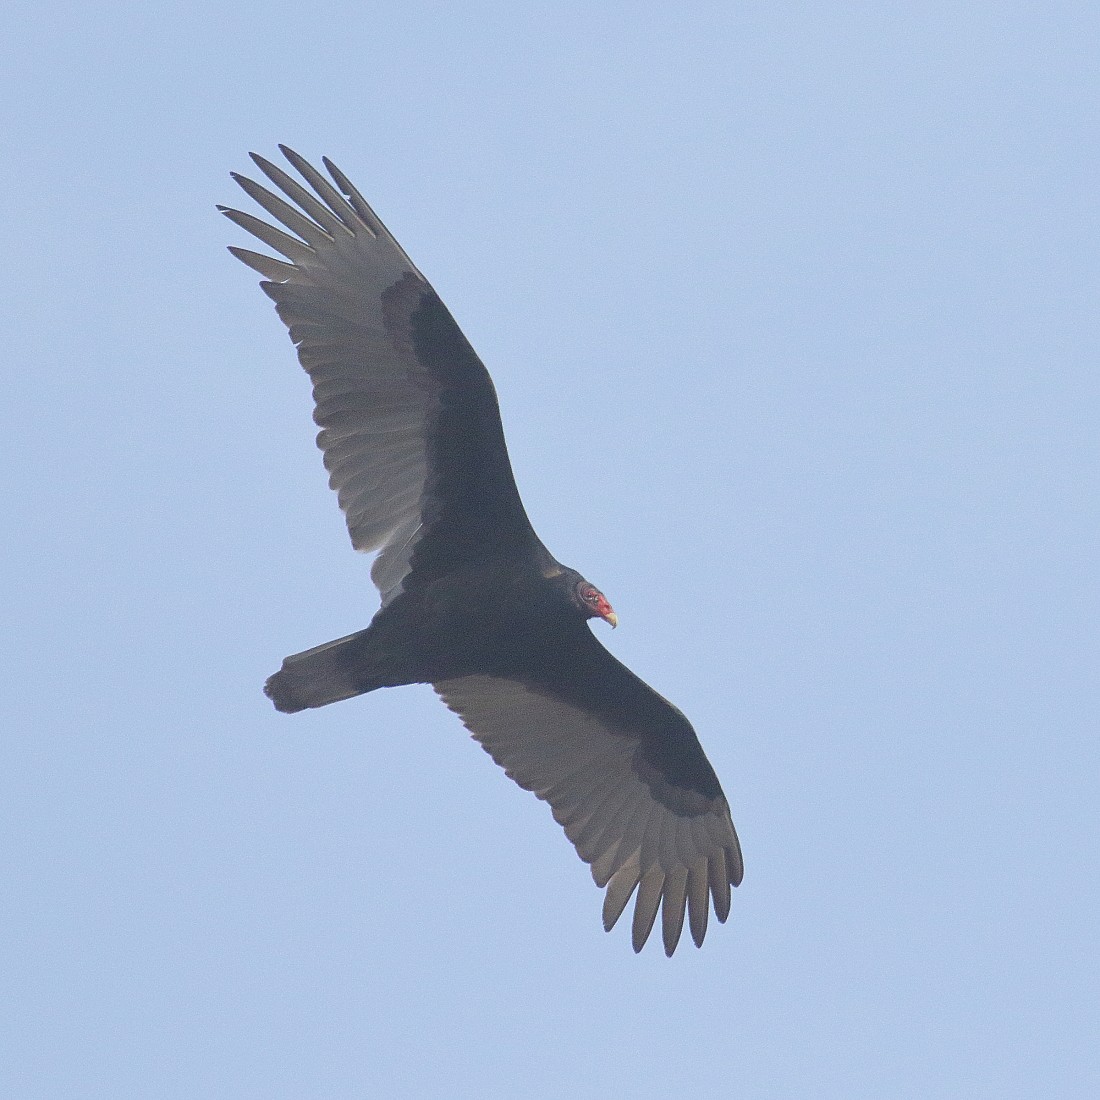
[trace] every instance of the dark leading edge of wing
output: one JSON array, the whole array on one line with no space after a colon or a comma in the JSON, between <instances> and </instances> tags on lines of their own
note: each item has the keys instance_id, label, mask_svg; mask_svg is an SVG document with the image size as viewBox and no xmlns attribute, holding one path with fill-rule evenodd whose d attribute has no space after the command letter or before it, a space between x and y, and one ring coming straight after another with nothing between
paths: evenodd
<instances>
[{"instance_id":1,"label":"dark leading edge of wing","mask_svg":"<svg viewBox=\"0 0 1100 1100\"><path fill-rule=\"evenodd\" d=\"M545 570L556 565L532 530L515 487L490 376L433 290L346 177L326 159L332 183L286 146L281 149L313 193L275 165L253 154L256 165L287 200L243 176L233 177L286 231L237 210L221 208L229 218L280 254L283 260L235 247L229 251L260 274L313 382L320 445L356 550L380 551L371 572L386 606L413 582L494 556L514 559L518 568ZM614 659L578 619L575 632L548 630L541 655L521 668L505 659L484 673L437 682L434 688L509 776L547 802L605 893L604 924L612 927L637 889L632 940L639 951L661 909L665 951L673 953L686 915L695 944L702 943L711 901L720 921L730 912L730 886L742 881L742 859L725 798L692 728L681 713Z\"/></svg>"}]
</instances>

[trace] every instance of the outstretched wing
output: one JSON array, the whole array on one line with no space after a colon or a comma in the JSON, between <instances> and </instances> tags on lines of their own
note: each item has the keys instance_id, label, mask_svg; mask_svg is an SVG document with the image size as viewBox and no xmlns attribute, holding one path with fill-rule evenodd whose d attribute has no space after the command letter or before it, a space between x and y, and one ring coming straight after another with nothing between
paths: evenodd
<instances>
[{"instance_id":1,"label":"outstretched wing","mask_svg":"<svg viewBox=\"0 0 1100 1100\"><path fill-rule=\"evenodd\" d=\"M632 931L633 950L640 951L661 908L664 949L671 956L678 942L687 908L691 935L697 947L704 939L711 901L720 922L729 915L731 886L740 884L743 874L741 851L724 794L689 722L681 712L622 665L583 626L565 649L558 647L528 673L467 676L435 684L434 688L511 779L549 803L554 816L590 868L598 886L607 888L603 910L604 927L611 930L637 888Z\"/></svg>"},{"instance_id":2,"label":"outstretched wing","mask_svg":"<svg viewBox=\"0 0 1100 1100\"><path fill-rule=\"evenodd\" d=\"M273 299L313 383L319 444L356 550L380 552L371 572L386 604L398 593L411 570L436 573L486 553L522 552L537 543L516 489L502 430L495 391L487 371L434 291L344 174L325 158L332 183L290 148L279 147L313 192L275 165L253 153L253 161L289 202L252 180L236 174L232 177L284 230L246 213L220 206L225 215L285 258L281 259L231 246L230 252L266 278L260 286Z\"/></svg>"}]
</instances>

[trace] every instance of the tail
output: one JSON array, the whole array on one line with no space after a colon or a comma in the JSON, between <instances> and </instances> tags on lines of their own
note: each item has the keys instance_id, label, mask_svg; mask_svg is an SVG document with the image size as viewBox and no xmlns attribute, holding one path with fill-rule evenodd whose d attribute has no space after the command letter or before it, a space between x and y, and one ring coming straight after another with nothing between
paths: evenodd
<instances>
[{"instance_id":1,"label":"tail","mask_svg":"<svg viewBox=\"0 0 1100 1100\"><path fill-rule=\"evenodd\" d=\"M320 707L365 693L380 685L369 678L363 665L364 639L369 630L363 630L346 637L332 641L286 658L281 669L266 680L264 691L279 711L289 713Z\"/></svg>"}]
</instances>

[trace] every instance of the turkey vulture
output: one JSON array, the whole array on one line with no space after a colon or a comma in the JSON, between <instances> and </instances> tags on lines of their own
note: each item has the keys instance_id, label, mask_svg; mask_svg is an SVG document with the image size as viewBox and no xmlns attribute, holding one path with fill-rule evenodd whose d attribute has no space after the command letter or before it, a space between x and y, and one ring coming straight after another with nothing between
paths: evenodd
<instances>
[{"instance_id":1,"label":"turkey vulture","mask_svg":"<svg viewBox=\"0 0 1100 1100\"><path fill-rule=\"evenodd\" d=\"M632 930L634 951L642 949L661 907L664 952L674 953L687 911L692 939L702 945L711 901L719 922L729 915L731 886L742 881L742 857L726 798L689 722L682 713L622 665L593 637L586 620L618 621L607 599L595 586L551 556L532 529L514 482L491 377L437 295L346 176L325 157L329 179L290 148L279 147L312 192L281 168L253 153L253 162L286 199L245 176L231 176L282 228L235 209L218 209L283 258L231 246L232 254L259 273L312 381L319 444L356 550L377 553L371 573L382 603L367 629L286 658L264 688L278 710L296 713L389 686L428 682L511 779L547 803L605 894L602 921L610 931L637 888Z\"/></svg>"}]
</instances>

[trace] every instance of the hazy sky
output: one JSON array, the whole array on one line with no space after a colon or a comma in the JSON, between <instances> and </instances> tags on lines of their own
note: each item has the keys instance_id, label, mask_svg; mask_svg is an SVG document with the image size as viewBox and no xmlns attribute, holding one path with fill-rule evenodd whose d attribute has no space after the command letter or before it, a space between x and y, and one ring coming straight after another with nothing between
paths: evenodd
<instances>
[{"instance_id":1,"label":"hazy sky","mask_svg":"<svg viewBox=\"0 0 1100 1100\"><path fill-rule=\"evenodd\" d=\"M3 736L0 760L0 1094L23 1098L691 1097L1081 1097L1100 1091L1098 636L1100 341L1100 11L1086 3L417 4L7 3L0 14L4 380ZM248 241L213 208L243 198L227 176L281 141L337 160L434 284L495 376L517 479L536 528L553 552L608 592L622 625L600 639L690 716L728 793L747 863L729 922L667 961L656 941L635 957L626 927L602 933L599 892L544 805L512 785L426 688L391 690L295 717L276 714L259 688L285 655L365 626L377 605L365 559L353 553L314 446L307 381L267 298L223 246Z\"/></svg>"}]
</instances>

